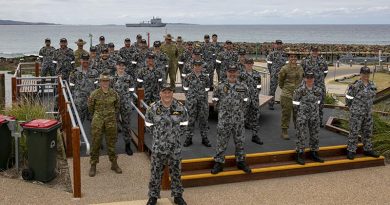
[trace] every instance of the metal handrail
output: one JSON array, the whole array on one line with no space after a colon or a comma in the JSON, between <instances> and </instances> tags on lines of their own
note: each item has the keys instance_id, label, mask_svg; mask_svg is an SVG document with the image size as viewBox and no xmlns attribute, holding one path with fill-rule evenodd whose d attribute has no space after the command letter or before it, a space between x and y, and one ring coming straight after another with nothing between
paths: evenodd
<instances>
[{"instance_id":1,"label":"metal handrail","mask_svg":"<svg viewBox=\"0 0 390 205\"><path fill-rule=\"evenodd\" d=\"M19 72L20 74L22 65L35 65L35 62L27 62L23 63L18 63L18 65L16 69L15 70L14 76L12 77L19 77Z\"/></svg>"},{"instance_id":2,"label":"metal handrail","mask_svg":"<svg viewBox=\"0 0 390 205\"><path fill-rule=\"evenodd\" d=\"M70 89L67 81L63 80L64 84L65 82L65 87L69 95L68 96L70 100L70 103L73 109L73 111L76 117L77 123L79 126L81 134L82 137L86 146L86 154L89 155L90 151L90 144L86 135L83 125L81 121L75 105L74 102L72 95L70 91Z\"/></svg>"},{"instance_id":3,"label":"metal handrail","mask_svg":"<svg viewBox=\"0 0 390 205\"><path fill-rule=\"evenodd\" d=\"M131 102L131 104L135 109L140 116L145 120L145 118L144 114L140 111L136 105L135 106L133 102Z\"/></svg>"},{"instance_id":4,"label":"metal handrail","mask_svg":"<svg viewBox=\"0 0 390 205\"><path fill-rule=\"evenodd\" d=\"M151 107L149 106L142 100L140 101L143 107L147 109ZM134 94L132 95L138 99L138 97L136 93L132 93Z\"/></svg>"}]
</instances>

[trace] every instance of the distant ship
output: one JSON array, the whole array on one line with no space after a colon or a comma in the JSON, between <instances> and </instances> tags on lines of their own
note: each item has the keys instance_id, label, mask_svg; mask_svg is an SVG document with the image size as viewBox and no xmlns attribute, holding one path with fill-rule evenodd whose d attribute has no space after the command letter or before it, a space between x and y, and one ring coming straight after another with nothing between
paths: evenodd
<instances>
[{"instance_id":1,"label":"distant ship","mask_svg":"<svg viewBox=\"0 0 390 205\"><path fill-rule=\"evenodd\" d=\"M140 23L136 24L126 24L126 27L165 27L166 25L166 23L162 23L162 19L161 18L157 18L153 17L150 21L144 22L144 21Z\"/></svg>"}]
</instances>

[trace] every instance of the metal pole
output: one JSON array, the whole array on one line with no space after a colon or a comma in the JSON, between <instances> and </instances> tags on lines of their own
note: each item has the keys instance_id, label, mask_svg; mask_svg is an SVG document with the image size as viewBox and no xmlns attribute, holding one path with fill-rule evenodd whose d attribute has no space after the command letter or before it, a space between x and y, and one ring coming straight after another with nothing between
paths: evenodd
<instances>
[{"instance_id":1,"label":"metal pole","mask_svg":"<svg viewBox=\"0 0 390 205\"><path fill-rule=\"evenodd\" d=\"M148 49L150 46L150 33L148 31L147 35L148 39L147 43L148 41Z\"/></svg>"},{"instance_id":2,"label":"metal pole","mask_svg":"<svg viewBox=\"0 0 390 205\"><path fill-rule=\"evenodd\" d=\"M94 46L92 44L92 40L93 36L90 32L89 36L90 40L90 47Z\"/></svg>"},{"instance_id":3,"label":"metal pole","mask_svg":"<svg viewBox=\"0 0 390 205\"><path fill-rule=\"evenodd\" d=\"M1 73L3 74L0 74L0 110L4 109L5 107L5 74Z\"/></svg>"}]
</instances>

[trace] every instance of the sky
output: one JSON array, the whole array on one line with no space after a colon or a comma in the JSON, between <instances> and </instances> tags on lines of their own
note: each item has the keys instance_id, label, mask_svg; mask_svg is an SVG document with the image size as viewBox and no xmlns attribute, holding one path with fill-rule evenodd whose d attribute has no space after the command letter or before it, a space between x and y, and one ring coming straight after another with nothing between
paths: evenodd
<instances>
[{"instance_id":1,"label":"sky","mask_svg":"<svg viewBox=\"0 0 390 205\"><path fill-rule=\"evenodd\" d=\"M390 0L384 0L294 0L226 0L222 1L204 0L122 0L84 0L80 1L72 0L0 0L0 19L34 22L46 22L62 24L88 24L92 25L136 23L150 19L154 16L162 17L163 22L172 23L217 24L390 24Z\"/></svg>"}]
</instances>

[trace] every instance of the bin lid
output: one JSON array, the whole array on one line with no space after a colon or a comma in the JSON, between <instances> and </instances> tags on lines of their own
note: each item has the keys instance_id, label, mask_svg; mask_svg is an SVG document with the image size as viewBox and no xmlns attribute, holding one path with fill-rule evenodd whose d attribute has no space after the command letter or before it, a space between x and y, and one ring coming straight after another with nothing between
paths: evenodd
<instances>
[{"instance_id":1,"label":"bin lid","mask_svg":"<svg viewBox=\"0 0 390 205\"><path fill-rule=\"evenodd\" d=\"M58 122L57 120L49 119L35 119L37 120L33 120L24 124L23 123L23 128L50 128L58 124Z\"/></svg>"}]
</instances>

